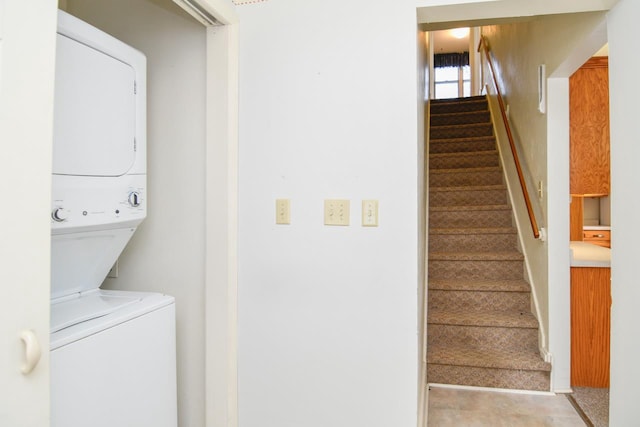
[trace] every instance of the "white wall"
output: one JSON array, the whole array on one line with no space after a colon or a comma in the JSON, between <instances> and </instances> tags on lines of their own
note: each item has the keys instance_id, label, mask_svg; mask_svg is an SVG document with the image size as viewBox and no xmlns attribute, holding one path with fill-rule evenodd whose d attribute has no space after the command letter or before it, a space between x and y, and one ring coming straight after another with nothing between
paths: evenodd
<instances>
[{"instance_id":1,"label":"white wall","mask_svg":"<svg viewBox=\"0 0 640 427\"><path fill-rule=\"evenodd\" d=\"M239 6L240 28L240 56L239 395L240 425L244 427L331 426L412 426L416 424L418 375L418 208L415 8L406 1L281 0ZM323 200L327 198L351 199L351 225L347 227L323 226ZM380 201L380 227L363 229L360 224L360 200L372 198ZM291 225L275 225L275 198L291 198Z\"/></svg>"},{"instance_id":2,"label":"white wall","mask_svg":"<svg viewBox=\"0 0 640 427\"><path fill-rule=\"evenodd\" d=\"M105 286L114 289L156 291L176 296L177 334L179 426L203 426L205 417L204 310L205 204L205 28L169 0L68 0L68 11L146 53L148 74L148 215L119 259L119 279L107 279Z\"/></svg>"},{"instance_id":3,"label":"white wall","mask_svg":"<svg viewBox=\"0 0 640 427\"><path fill-rule=\"evenodd\" d=\"M640 59L634 53L637 48L637 40L628 36L636 33L640 14L640 3L634 0L622 0L607 16L609 51L611 150L611 222L619 232L612 235L612 283L610 421L611 426L637 425L640 415L637 386L640 382L640 341L638 337L640 290L637 278L638 253L637 243L640 238L640 230L637 226L637 213L640 206L637 190L640 185L637 162L640 157L637 99L640 99L640 88L637 83L637 71L640 66Z\"/></svg>"}]
</instances>

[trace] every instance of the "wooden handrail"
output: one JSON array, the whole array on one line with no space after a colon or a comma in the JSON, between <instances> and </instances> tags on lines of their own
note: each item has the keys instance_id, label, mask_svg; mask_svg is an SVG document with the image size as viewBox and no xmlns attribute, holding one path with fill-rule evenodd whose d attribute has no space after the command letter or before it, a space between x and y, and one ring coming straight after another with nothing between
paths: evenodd
<instances>
[{"instance_id":1,"label":"wooden handrail","mask_svg":"<svg viewBox=\"0 0 640 427\"><path fill-rule=\"evenodd\" d=\"M534 237L534 238L538 239L540 234L535 216L529 196L523 174L522 169L516 150L516 148L513 136L507 117L503 99L501 94L492 60L489 52L489 48L485 38L481 36L478 51L484 50L487 61L497 93L497 96L502 116L509 142L519 180L529 217Z\"/></svg>"}]
</instances>

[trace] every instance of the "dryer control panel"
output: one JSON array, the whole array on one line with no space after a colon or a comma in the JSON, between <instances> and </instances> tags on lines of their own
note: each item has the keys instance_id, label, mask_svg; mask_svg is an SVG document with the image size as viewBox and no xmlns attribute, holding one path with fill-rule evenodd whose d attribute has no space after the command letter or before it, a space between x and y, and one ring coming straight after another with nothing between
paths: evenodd
<instances>
[{"instance_id":1,"label":"dryer control panel","mask_svg":"<svg viewBox=\"0 0 640 427\"><path fill-rule=\"evenodd\" d=\"M53 175L54 187L51 210L51 224L52 234L56 234L110 228L135 227L145 218L147 202L145 175L128 175L115 180L120 181L115 186L112 179L106 180L100 177L84 177L80 179L70 176L59 176Z\"/></svg>"}]
</instances>

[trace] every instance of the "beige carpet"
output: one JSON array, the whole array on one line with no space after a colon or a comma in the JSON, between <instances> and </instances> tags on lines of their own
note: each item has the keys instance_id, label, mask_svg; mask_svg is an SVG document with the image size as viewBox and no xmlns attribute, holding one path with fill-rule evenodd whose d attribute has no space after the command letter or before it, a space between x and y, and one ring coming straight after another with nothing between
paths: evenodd
<instances>
[{"instance_id":1,"label":"beige carpet","mask_svg":"<svg viewBox=\"0 0 640 427\"><path fill-rule=\"evenodd\" d=\"M429 219L427 363L427 376L430 383L451 384L510 389L549 391L549 365L541 359L538 348L538 322L531 311L531 290L524 278L524 258L519 249L517 232L504 181L486 97L477 97L454 100L430 101L429 154Z\"/></svg>"},{"instance_id":2,"label":"beige carpet","mask_svg":"<svg viewBox=\"0 0 640 427\"><path fill-rule=\"evenodd\" d=\"M573 393L568 395L569 400L580 410L587 419L586 421L590 422L593 427L609 427L609 388L595 388L573 387Z\"/></svg>"}]
</instances>

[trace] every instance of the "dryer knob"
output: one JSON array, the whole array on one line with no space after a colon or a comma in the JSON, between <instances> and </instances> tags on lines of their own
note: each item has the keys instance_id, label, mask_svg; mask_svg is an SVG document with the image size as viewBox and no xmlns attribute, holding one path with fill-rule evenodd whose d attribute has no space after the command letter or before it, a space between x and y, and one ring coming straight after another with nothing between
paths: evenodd
<instances>
[{"instance_id":1,"label":"dryer knob","mask_svg":"<svg viewBox=\"0 0 640 427\"><path fill-rule=\"evenodd\" d=\"M68 215L67 211L63 208L55 208L52 212L51 216L53 220L57 222L61 222L65 221L68 217Z\"/></svg>"},{"instance_id":2,"label":"dryer knob","mask_svg":"<svg viewBox=\"0 0 640 427\"><path fill-rule=\"evenodd\" d=\"M129 204L133 207L137 207L141 205L140 194L137 192L131 192L129 195L128 200Z\"/></svg>"}]
</instances>

